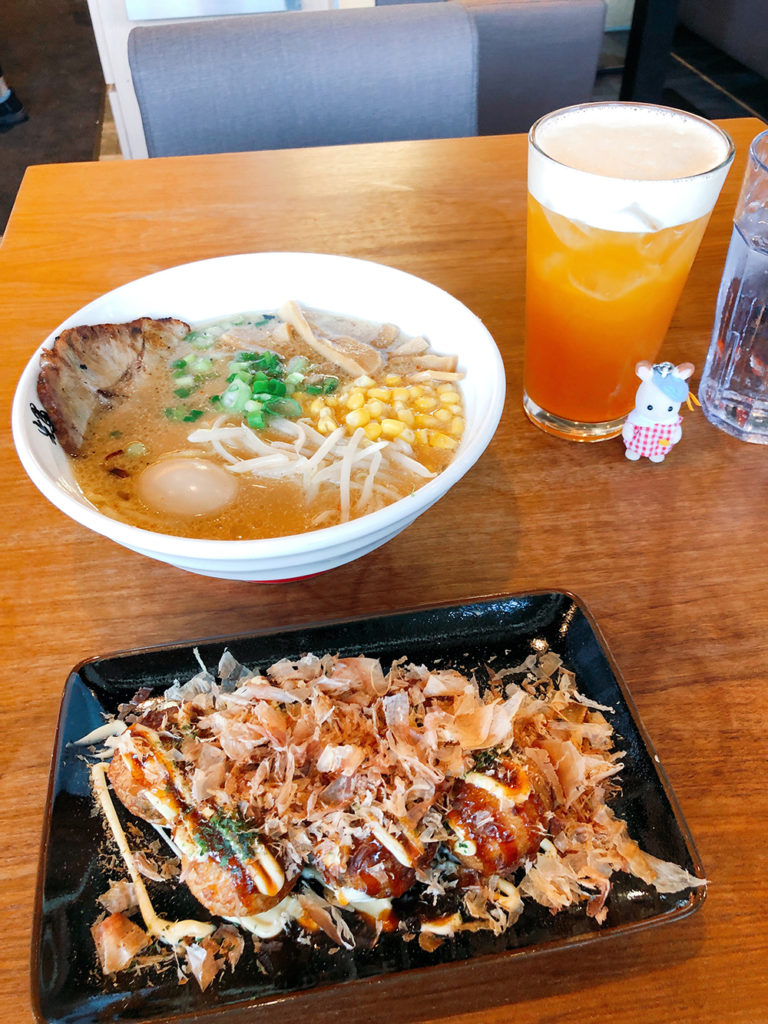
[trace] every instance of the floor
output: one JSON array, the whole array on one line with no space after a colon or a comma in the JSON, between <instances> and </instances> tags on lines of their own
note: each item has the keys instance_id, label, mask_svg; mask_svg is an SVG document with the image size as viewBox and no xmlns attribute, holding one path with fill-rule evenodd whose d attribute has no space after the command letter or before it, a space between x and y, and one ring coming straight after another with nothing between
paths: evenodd
<instances>
[{"instance_id":1,"label":"floor","mask_svg":"<svg viewBox=\"0 0 768 1024\"><path fill-rule=\"evenodd\" d=\"M113 118L108 99L106 98L104 116L102 126L101 138L99 154L99 160L108 160L123 159L115 123Z\"/></svg>"},{"instance_id":2,"label":"floor","mask_svg":"<svg viewBox=\"0 0 768 1024\"><path fill-rule=\"evenodd\" d=\"M0 135L0 234L3 230L28 166L52 163L90 161L98 153L104 93L104 81L87 0L0 0L0 59L7 82L15 90L28 113L29 120Z\"/></svg>"}]
</instances>

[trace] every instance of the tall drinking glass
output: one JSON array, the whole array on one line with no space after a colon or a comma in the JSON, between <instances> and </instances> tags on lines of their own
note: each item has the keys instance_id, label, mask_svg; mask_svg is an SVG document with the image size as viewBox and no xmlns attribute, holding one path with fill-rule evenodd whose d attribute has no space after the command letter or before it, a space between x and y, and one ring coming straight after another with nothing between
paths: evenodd
<instances>
[{"instance_id":1,"label":"tall drinking glass","mask_svg":"<svg viewBox=\"0 0 768 1024\"><path fill-rule=\"evenodd\" d=\"M634 369L639 360L655 361L712 211L733 158L734 146L727 134L707 120L672 108L637 103L601 102L568 107L537 120L529 133L527 266L524 407L529 418L546 432L577 441L597 441L618 435L633 404L638 384Z\"/></svg>"},{"instance_id":2,"label":"tall drinking glass","mask_svg":"<svg viewBox=\"0 0 768 1024\"><path fill-rule=\"evenodd\" d=\"M699 391L703 411L709 420L721 429L739 439L755 443L768 444L768 131L763 131L751 144L741 191L735 212L732 236L719 291L713 333Z\"/></svg>"}]
</instances>

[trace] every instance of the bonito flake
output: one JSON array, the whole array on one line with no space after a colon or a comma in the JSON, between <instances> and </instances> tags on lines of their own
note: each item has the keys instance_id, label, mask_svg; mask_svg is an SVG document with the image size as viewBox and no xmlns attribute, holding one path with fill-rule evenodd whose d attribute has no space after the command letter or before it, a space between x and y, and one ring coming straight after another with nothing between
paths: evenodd
<instances>
[{"instance_id":1,"label":"bonito flake","mask_svg":"<svg viewBox=\"0 0 768 1024\"><path fill-rule=\"evenodd\" d=\"M225 652L216 678L204 669L188 682L121 707L122 732L109 738L110 761L93 766L94 785L130 875L130 890L113 887L103 903L121 913L116 941L143 949L150 940L175 948L179 960L203 988L241 956L243 930L257 943L289 931L299 937L326 935L338 948L376 942L383 931L397 931L429 950L459 932L487 929L499 935L512 927L529 899L555 913L578 903L600 924L605 921L614 872L627 872L664 893L706 884L683 868L644 854L610 806L623 760L604 707L584 697L556 654L547 650L480 682L452 668L427 667L399 659L387 672L376 658L306 655L297 661L281 660L263 672L247 670ZM143 876L162 882L180 866L180 877L207 912L199 920L165 921L155 914ZM153 849L153 871L147 871L147 853L131 849L114 811L113 795L134 815L154 825L170 843L174 868L165 872ZM105 972L127 957L108 948L110 928L100 927L97 939ZM125 912L143 917L143 928L126 928Z\"/></svg>"}]
</instances>

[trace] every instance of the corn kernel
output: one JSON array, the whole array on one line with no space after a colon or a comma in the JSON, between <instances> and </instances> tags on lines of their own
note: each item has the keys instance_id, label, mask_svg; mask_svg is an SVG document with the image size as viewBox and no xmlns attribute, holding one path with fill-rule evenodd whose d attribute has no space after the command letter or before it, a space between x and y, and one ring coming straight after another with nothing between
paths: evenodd
<instances>
[{"instance_id":1,"label":"corn kernel","mask_svg":"<svg viewBox=\"0 0 768 1024\"><path fill-rule=\"evenodd\" d=\"M338 397L331 395L325 397L325 404L331 408L337 408L339 401Z\"/></svg>"},{"instance_id":2,"label":"corn kernel","mask_svg":"<svg viewBox=\"0 0 768 1024\"><path fill-rule=\"evenodd\" d=\"M450 429L450 433L456 436L460 436L463 432L465 424L464 417L456 416L451 420Z\"/></svg>"},{"instance_id":3,"label":"corn kernel","mask_svg":"<svg viewBox=\"0 0 768 1024\"><path fill-rule=\"evenodd\" d=\"M429 445L429 431L425 429L420 429L415 431L415 439L418 444L425 445Z\"/></svg>"},{"instance_id":4,"label":"corn kernel","mask_svg":"<svg viewBox=\"0 0 768 1024\"><path fill-rule=\"evenodd\" d=\"M365 397L362 390L355 389L349 393L346 399L347 407L352 410L359 409L365 404Z\"/></svg>"},{"instance_id":5,"label":"corn kernel","mask_svg":"<svg viewBox=\"0 0 768 1024\"><path fill-rule=\"evenodd\" d=\"M314 416L319 416L326 407L325 400L319 396L312 400L309 406L309 413Z\"/></svg>"},{"instance_id":6,"label":"corn kernel","mask_svg":"<svg viewBox=\"0 0 768 1024\"><path fill-rule=\"evenodd\" d=\"M389 387L393 387L399 385L403 379L398 375L392 375L387 375L384 379L384 383Z\"/></svg>"},{"instance_id":7,"label":"corn kernel","mask_svg":"<svg viewBox=\"0 0 768 1024\"><path fill-rule=\"evenodd\" d=\"M415 426L423 428L433 428L438 425L438 421L432 415L424 413L417 413L415 417Z\"/></svg>"},{"instance_id":8,"label":"corn kernel","mask_svg":"<svg viewBox=\"0 0 768 1024\"><path fill-rule=\"evenodd\" d=\"M371 416L367 409L363 408L359 408L351 411L345 416L345 423L354 429L359 427L363 427L370 422Z\"/></svg>"},{"instance_id":9,"label":"corn kernel","mask_svg":"<svg viewBox=\"0 0 768 1024\"><path fill-rule=\"evenodd\" d=\"M413 430L407 427L406 427L399 436L401 440L405 441L412 445L415 439L415 434Z\"/></svg>"},{"instance_id":10,"label":"corn kernel","mask_svg":"<svg viewBox=\"0 0 768 1024\"><path fill-rule=\"evenodd\" d=\"M332 417L321 417L318 422L316 428L318 432L326 436L331 434L336 429L337 425Z\"/></svg>"},{"instance_id":11,"label":"corn kernel","mask_svg":"<svg viewBox=\"0 0 768 1024\"><path fill-rule=\"evenodd\" d=\"M369 388L375 385L375 380L367 375L364 375L356 379L353 383L355 387L365 388Z\"/></svg>"},{"instance_id":12,"label":"corn kernel","mask_svg":"<svg viewBox=\"0 0 768 1024\"><path fill-rule=\"evenodd\" d=\"M415 415L411 410L404 406L401 406L395 409L395 417L409 427L413 427L415 424Z\"/></svg>"},{"instance_id":13,"label":"corn kernel","mask_svg":"<svg viewBox=\"0 0 768 1024\"><path fill-rule=\"evenodd\" d=\"M451 422L453 415L450 409L440 408L433 413L434 417L439 423L444 424Z\"/></svg>"},{"instance_id":14,"label":"corn kernel","mask_svg":"<svg viewBox=\"0 0 768 1024\"><path fill-rule=\"evenodd\" d=\"M380 422L372 421L365 425L363 429L366 436L369 440L374 441L378 440L382 432L382 428Z\"/></svg>"},{"instance_id":15,"label":"corn kernel","mask_svg":"<svg viewBox=\"0 0 768 1024\"><path fill-rule=\"evenodd\" d=\"M368 389L367 394L369 399L376 399L387 403L390 399L390 392L389 388L383 387L372 387Z\"/></svg>"},{"instance_id":16,"label":"corn kernel","mask_svg":"<svg viewBox=\"0 0 768 1024\"><path fill-rule=\"evenodd\" d=\"M450 386L444 389L445 385L443 385L438 388L440 399L443 404L458 404L460 401L460 395Z\"/></svg>"},{"instance_id":17,"label":"corn kernel","mask_svg":"<svg viewBox=\"0 0 768 1024\"><path fill-rule=\"evenodd\" d=\"M405 428L405 424L396 419L388 418L384 418L381 422L382 432L385 436L390 438L399 436Z\"/></svg>"},{"instance_id":18,"label":"corn kernel","mask_svg":"<svg viewBox=\"0 0 768 1024\"><path fill-rule=\"evenodd\" d=\"M432 447L440 449L455 449L457 445L457 440L439 431L431 431L429 442Z\"/></svg>"},{"instance_id":19,"label":"corn kernel","mask_svg":"<svg viewBox=\"0 0 768 1024\"><path fill-rule=\"evenodd\" d=\"M391 396L393 402L408 402L411 395L410 389L406 387L394 387Z\"/></svg>"},{"instance_id":20,"label":"corn kernel","mask_svg":"<svg viewBox=\"0 0 768 1024\"><path fill-rule=\"evenodd\" d=\"M372 418L378 418L382 416L386 408L385 404L381 401L377 399L367 401L365 408L367 408Z\"/></svg>"},{"instance_id":21,"label":"corn kernel","mask_svg":"<svg viewBox=\"0 0 768 1024\"><path fill-rule=\"evenodd\" d=\"M438 404L437 399L430 396L416 397L413 404L415 408L421 411L432 411Z\"/></svg>"}]
</instances>

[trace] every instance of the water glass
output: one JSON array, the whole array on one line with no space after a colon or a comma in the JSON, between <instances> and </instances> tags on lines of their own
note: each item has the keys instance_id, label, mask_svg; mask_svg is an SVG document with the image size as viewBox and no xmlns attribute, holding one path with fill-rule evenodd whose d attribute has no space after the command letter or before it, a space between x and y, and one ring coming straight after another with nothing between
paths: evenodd
<instances>
[{"instance_id":1,"label":"water glass","mask_svg":"<svg viewBox=\"0 0 768 1024\"><path fill-rule=\"evenodd\" d=\"M699 390L699 398L706 417L720 429L744 441L768 444L768 130L754 138L750 148L747 167L735 214L731 241L719 290L713 334Z\"/></svg>"}]
</instances>

